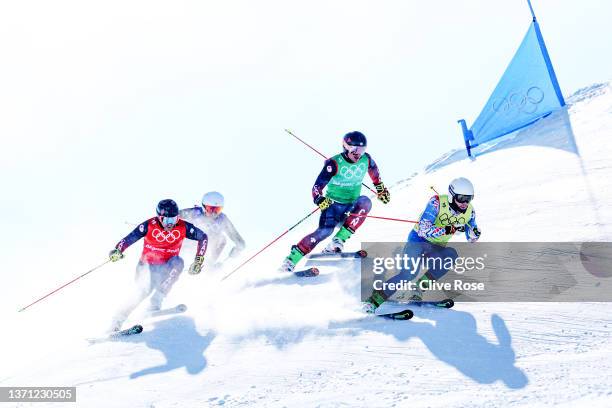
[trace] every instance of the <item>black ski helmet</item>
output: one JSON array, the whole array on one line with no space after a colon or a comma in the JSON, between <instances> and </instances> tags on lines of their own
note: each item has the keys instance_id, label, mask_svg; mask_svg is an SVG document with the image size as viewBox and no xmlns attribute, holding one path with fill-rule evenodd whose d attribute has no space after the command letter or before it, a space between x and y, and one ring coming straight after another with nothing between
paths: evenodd
<instances>
[{"instance_id":1,"label":"black ski helmet","mask_svg":"<svg viewBox=\"0 0 612 408\"><path fill-rule=\"evenodd\" d=\"M355 146L366 147L367 145L367 140L364 134L358 131L354 131L346 134L343 138L343 143L345 143L350 146Z\"/></svg>"},{"instance_id":2,"label":"black ski helmet","mask_svg":"<svg viewBox=\"0 0 612 408\"><path fill-rule=\"evenodd\" d=\"M179 209L177 204L174 200L170 199L164 199L159 202L157 206L156 211L157 215L161 217L175 217L179 215Z\"/></svg>"}]
</instances>

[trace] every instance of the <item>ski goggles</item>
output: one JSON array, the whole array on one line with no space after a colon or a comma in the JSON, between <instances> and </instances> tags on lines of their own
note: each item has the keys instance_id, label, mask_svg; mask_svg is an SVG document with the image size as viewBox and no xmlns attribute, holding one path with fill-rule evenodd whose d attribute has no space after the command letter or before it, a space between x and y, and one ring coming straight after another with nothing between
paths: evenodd
<instances>
[{"instance_id":1,"label":"ski goggles","mask_svg":"<svg viewBox=\"0 0 612 408\"><path fill-rule=\"evenodd\" d=\"M366 149L366 146L353 146L349 145L345 142L343 142L343 146L346 150L349 153L360 156L364 154Z\"/></svg>"},{"instance_id":2,"label":"ski goggles","mask_svg":"<svg viewBox=\"0 0 612 408\"><path fill-rule=\"evenodd\" d=\"M222 211L223 207L221 206L217 206L203 205L204 210L206 214L210 216L215 215L219 215Z\"/></svg>"},{"instance_id":3,"label":"ski goggles","mask_svg":"<svg viewBox=\"0 0 612 408\"><path fill-rule=\"evenodd\" d=\"M454 196L455 201L459 203L468 203L473 199L473 195L456 194Z\"/></svg>"},{"instance_id":4,"label":"ski goggles","mask_svg":"<svg viewBox=\"0 0 612 408\"><path fill-rule=\"evenodd\" d=\"M170 217L160 216L160 222L164 228L167 228L176 225L178 222L178 216Z\"/></svg>"}]
</instances>

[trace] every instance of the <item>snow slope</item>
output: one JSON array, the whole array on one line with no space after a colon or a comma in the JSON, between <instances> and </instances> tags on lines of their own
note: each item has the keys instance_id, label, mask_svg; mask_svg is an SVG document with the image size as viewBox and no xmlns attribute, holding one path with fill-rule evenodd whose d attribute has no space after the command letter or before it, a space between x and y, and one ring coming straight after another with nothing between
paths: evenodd
<instances>
[{"instance_id":1,"label":"snow slope","mask_svg":"<svg viewBox=\"0 0 612 408\"><path fill-rule=\"evenodd\" d=\"M6 315L0 351L0 386L54 385L77 386L79 407L314 406L432 407L511 406L578 406L603 407L612 406L612 305L604 303L583 304L537 303L461 303L451 310L417 310L411 322L394 322L363 315L358 311L359 275L358 267L322 268L321 277L301 280L274 272L289 246L317 224L314 217L222 284L219 275L183 276L167 303L184 302L191 308L183 315L144 321L145 332L127 340L89 346L83 339L107 325L111 308L125 295L115 285L129 287L137 249L120 265L109 266L107 273L93 274L77 288L47 301L45 308L33 308L26 313ZM612 88L609 82L581 89L569 98L568 110L556 113L517 135L487 146L488 152L471 162L460 149L443 156L424 171L393 185L391 205L375 204L371 214L416 219L431 194L430 186L443 191L451 178L461 175L471 178L476 187L475 208L485 241L612 241L611 189L612 167ZM369 219L350 244L357 247L362 240L404 241L411 224ZM386 163L379 163L384 174Z\"/></svg>"}]
</instances>

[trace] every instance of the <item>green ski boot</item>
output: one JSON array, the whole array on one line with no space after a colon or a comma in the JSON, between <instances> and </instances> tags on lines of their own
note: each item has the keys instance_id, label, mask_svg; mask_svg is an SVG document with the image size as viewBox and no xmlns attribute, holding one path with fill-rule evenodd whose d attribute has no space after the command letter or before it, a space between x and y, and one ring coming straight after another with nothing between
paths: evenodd
<instances>
[{"instance_id":1,"label":"green ski boot","mask_svg":"<svg viewBox=\"0 0 612 408\"><path fill-rule=\"evenodd\" d=\"M369 313L374 313L377 308L383 303L387 300L387 298L383 291L378 290L374 290L371 295L371 296L366 299L362 304L362 308L364 312Z\"/></svg>"},{"instance_id":2,"label":"green ski boot","mask_svg":"<svg viewBox=\"0 0 612 408\"><path fill-rule=\"evenodd\" d=\"M353 232L345 227L343 225L322 252L325 253L342 253L344 243L352 236Z\"/></svg>"},{"instance_id":3,"label":"green ski boot","mask_svg":"<svg viewBox=\"0 0 612 408\"><path fill-rule=\"evenodd\" d=\"M289 255L285 259L282 264L279 268L279 271L284 272L293 273L298 262L304 257L304 253L295 245L291 247L291 251Z\"/></svg>"}]
</instances>

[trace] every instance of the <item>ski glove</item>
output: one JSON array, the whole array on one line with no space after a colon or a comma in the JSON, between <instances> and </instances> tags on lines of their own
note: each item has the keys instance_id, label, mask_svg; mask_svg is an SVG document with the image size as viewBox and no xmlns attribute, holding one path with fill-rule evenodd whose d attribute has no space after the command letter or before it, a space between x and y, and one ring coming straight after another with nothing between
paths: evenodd
<instances>
[{"instance_id":1,"label":"ski glove","mask_svg":"<svg viewBox=\"0 0 612 408\"><path fill-rule=\"evenodd\" d=\"M333 204L332 200L328 198L323 196L320 196L315 199L315 204L319 207L321 211L323 211L327 209Z\"/></svg>"},{"instance_id":2,"label":"ski glove","mask_svg":"<svg viewBox=\"0 0 612 408\"><path fill-rule=\"evenodd\" d=\"M479 238L481 234L481 232L477 227L472 229L468 232L468 234L469 238L468 238L470 242L476 242Z\"/></svg>"},{"instance_id":3,"label":"ski glove","mask_svg":"<svg viewBox=\"0 0 612 408\"><path fill-rule=\"evenodd\" d=\"M189 269L189 273L193 275L199 274L201 271L204 260L204 256L196 256L194 261L190 267Z\"/></svg>"},{"instance_id":4,"label":"ski glove","mask_svg":"<svg viewBox=\"0 0 612 408\"><path fill-rule=\"evenodd\" d=\"M116 248L112 250L111 250L109 254L109 257L110 261L115 262L123 258L124 256L122 252L118 249Z\"/></svg>"},{"instance_id":5,"label":"ski glove","mask_svg":"<svg viewBox=\"0 0 612 408\"><path fill-rule=\"evenodd\" d=\"M380 201L386 204L390 202L390 193L386 187L385 186L383 182L374 185L376 189L377 197Z\"/></svg>"}]
</instances>

